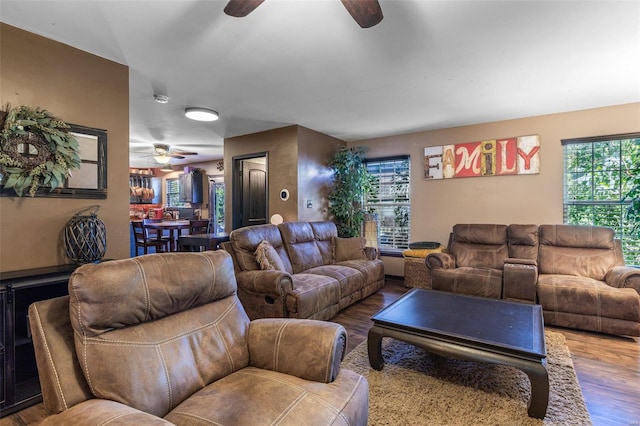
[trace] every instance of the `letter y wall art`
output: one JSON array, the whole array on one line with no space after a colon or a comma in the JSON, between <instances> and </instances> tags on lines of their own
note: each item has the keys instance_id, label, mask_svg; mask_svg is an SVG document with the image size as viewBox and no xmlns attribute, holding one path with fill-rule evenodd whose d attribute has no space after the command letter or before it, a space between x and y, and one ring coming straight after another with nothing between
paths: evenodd
<instances>
[{"instance_id":1,"label":"letter y wall art","mask_svg":"<svg viewBox=\"0 0 640 426\"><path fill-rule=\"evenodd\" d=\"M465 177L495 176L506 175L537 174L540 169L540 139L538 135L524 136L451 145L424 147L424 179L441 179Z\"/></svg>"}]
</instances>

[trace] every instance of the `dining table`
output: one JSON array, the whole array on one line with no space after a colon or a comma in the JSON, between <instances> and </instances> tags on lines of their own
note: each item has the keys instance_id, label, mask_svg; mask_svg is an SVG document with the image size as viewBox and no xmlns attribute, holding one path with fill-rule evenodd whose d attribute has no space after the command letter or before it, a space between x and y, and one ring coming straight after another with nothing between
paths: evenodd
<instances>
[{"instance_id":1,"label":"dining table","mask_svg":"<svg viewBox=\"0 0 640 426\"><path fill-rule=\"evenodd\" d=\"M204 233L200 234L196 234L182 235L178 237L178 249L181 251L199 251L203 246L205 250L217 250L221 242L229 241L229 237L227 233Z\"/></svg>"},{"instance_id":2,"label":"dining table","mask_svg":"<svg viewBox=\"0 0 640 426\"><path fill-rule=\"evenodd\" d=\"M190 226L190 220L163 220L158 222L145 222L144 227L151 229L155 229L159 231L159 234L162 234L165 230L169 230L170 246L170 251L177 251L177 240L175 237L175 233L177 232L179 238L181 236L182 230L186 229L188 230Z\"/></svg>"}]
</instances>

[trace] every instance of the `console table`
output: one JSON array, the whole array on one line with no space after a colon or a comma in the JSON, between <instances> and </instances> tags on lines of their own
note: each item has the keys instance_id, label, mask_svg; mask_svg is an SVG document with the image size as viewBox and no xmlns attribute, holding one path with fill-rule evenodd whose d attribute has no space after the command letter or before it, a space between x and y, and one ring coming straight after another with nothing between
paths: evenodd
<instances>
[{"instance_id":1,"label":"console table","mask_svg":"<svg viewBox=\"0 0 640 426\"><path fill-rule=\"evenodd\" d=\"M35 301L47 299L68 294L68 279L78 265L61 265L6 272L0 272L0 317L2 321L0 328L0 418L25 408L42 400L27 312L28 306Z\"/></svg>"}]
</instances>

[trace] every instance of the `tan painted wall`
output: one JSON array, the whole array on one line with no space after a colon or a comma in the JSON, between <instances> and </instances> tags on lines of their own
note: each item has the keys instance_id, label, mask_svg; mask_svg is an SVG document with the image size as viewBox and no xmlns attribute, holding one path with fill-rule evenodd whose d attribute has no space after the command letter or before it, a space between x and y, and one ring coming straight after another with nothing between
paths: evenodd
<instances>
[{"instance_id":1,"label":"tan painted wall","mask_svg":"<svg viewBox=\"0 0 640 426\"><path fill-rule=\"evenodd\" d=\"M263 152L268 152L268 217L276 213L282 215L285 221L298 221L297 205L298 193L297 183L298 179L297 162L298 151L297 136L297 126L289 126L278 129L225 139L224 143L225 185L227 196L225 202L225 215L226 231L230 232L232 228L232 195L233 191L232 162L233 157ZM280 189L289 189L290 196L287 201L280 200L279 195Z\"/></svg>"},{"instance_id":2,"label":"tan painted wall","mask_svg":"<svg viewBox=\"0 0 640 426\"><path fill-rule=\"evenodd\" d=\"M129 258L128 138L129 130L128 68L124 66L16 28L0 23L0 61L2 68L0 79L0 104L40 106L66 122L108 130L108 196L106 200L14 197L0 197L0 272L68 263L61 242L61 234L67 221L79 210L92 205L101 205L97 216L104 221L107 229L107 258Z\"/></svg>"},{"instance_id":3,"label":"tan painted wall","mask_svg":"<svg viewBox=\"0 0 640 426\"><path fill-rule=\"evenodd\" d=\"M400 154L411 154L411 197L412 201L411 224L411 240L433 240L446 244L451 227L457 223L531 223L536 224L551 223L563 223L563 178L562 139L623 133L640 131L640 102L624 105L489 123L352 142L349 146L363 145L369 147L367 157L372 158ZM539 174L531 175L448 179L433 181L423 180L423 147L477 141L533 134L539 134L541 142L540 157L541 165ZM385 258L386 274L402 275L402 259Z\"/></svg>"},{"instance_id":4,"label":"tan painted wall","mask_svg":"<svg viewBox=\"0 0 640 426\"><path fill-rule=\"evenodd\" d=\"M331 183L332 175L331 170L328 165L340 146L345 145L343 141L306 128L298 126L298 188L299 192L298 203L298 221L319 221L328 219L328 202L327 197L328 189ZM313 207L307 208L307 200L311 201Z\"/></svg>"}]
</instances>

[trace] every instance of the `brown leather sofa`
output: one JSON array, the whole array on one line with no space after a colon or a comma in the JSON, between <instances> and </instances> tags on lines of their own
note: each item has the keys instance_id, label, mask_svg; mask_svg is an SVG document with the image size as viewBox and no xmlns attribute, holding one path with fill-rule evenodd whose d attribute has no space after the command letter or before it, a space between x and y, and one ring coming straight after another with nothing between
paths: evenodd
<instances>
[{"instance_id":1,"label":"brown leather sofa","mask_svg":"<svg viewBox=\"0 0 640 426\"><path fill-rule=\"evenodd\" d=\"M238 295L250 319L272 317L329 320L342 309L372 294L384 285L384 265L377 257L377 251L371 247L364 247L364 238L338 238L335 223L327 221L317 222L285 222L279 225L258 225L237 229L230 233L230 241L220 245L233 256L238 286ZM258 261L258 247L266 241L271 248L273 269Z\"/></svg>"},{"instance_id":2,"label":"brown leather sofa","mask_svg":"<svg viewBox=\"0 0 640 426\"><path fill-rule=\"evenodd\" d=\"M640 269L625 266L622 256L620 241L616 239L612 229L603 227L562 225L508 225L460 224L453 227L447 252L430 254L425 261L431 275L432 289L489 297L538 303L542 305L546 324L621 335L640 336Z\"/></svg>"},{"instance_id":3,"label":"brown leather sofa","mask_svg":"<svg viewBox=\"0 0 640 426\"><path fill-rule=\"evenodd\" d=\"M80 266L71 277L68 296L35 303L28 309L45 409L50 414L42 425L151 424L194 425L198 424L241 425L293 424L298 425L366 425L368 413L368 383L361 375L339 368L348 336L341 325L323 321L282 319L249 320L236 295L236 283L231 258L223 250L198 253L166 253Z\"/></svg>"}]
</instances>

